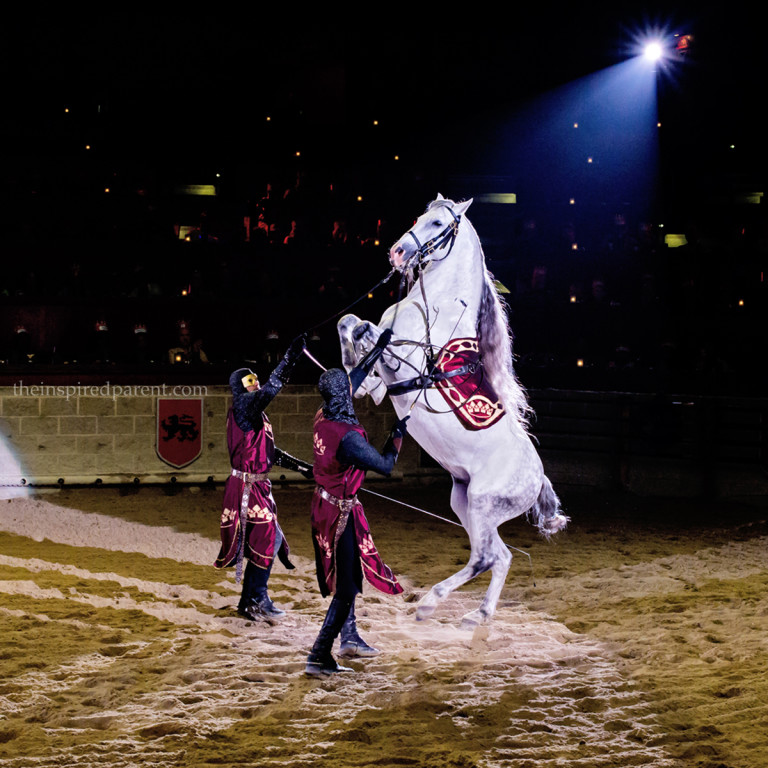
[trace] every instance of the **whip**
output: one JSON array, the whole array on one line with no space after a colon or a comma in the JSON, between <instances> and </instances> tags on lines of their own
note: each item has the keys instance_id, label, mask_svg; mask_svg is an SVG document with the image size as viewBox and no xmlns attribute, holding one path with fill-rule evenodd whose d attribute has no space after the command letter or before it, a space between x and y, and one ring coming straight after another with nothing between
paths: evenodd
<instances>
[{"instance_id":1,"label":"whip","mask_svg":"<svg viewBox=\"0 0 768 768\"><path fill-rule=\"evenodd\" d=\"M370 494L395 503L450 524L464 528L460 523L440 515L428 511L424 509L374 491L364 488L360 488L360 490ZM533 586L536 587L536 580L531 555L526 551L503 542L506 547L510 550L520 553L528 558Z\"/></svg>"}]
</instances>

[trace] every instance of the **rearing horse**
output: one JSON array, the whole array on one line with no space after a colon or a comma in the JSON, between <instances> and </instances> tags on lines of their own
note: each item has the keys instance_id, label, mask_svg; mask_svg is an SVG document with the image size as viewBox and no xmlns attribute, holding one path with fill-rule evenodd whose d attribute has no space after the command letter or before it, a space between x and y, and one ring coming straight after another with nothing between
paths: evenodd
<instances>
[{"instance_id":1,"label":"rearing horse","mask_svg":"<svg viewBox=\"0 0 768 768\"><path fill-rule=\"evenodd\" d=\"M346 314L338 324L344 366L349 370L370 350L385 329L392 328L392 340L355 396L370 394L378 405L388 393L400 418L410 413L408 432L452 477L451 507L468 534L472 550L467 564L455 574L432 587L417 606L417 619L425 619L448 594L479 574L491 569L491 582L480 607L463 617L464 625L483 623L493 615L512 559L497 530L499 524L528 512L546 537L566 527L567 521L527 431L528 401L513 371L511 341L505 310L486 265L478 236L465 214L472 201L456 203L439 195L389 251L390 264L411 282L407 296L385 311L378 326Z\"/></svg>"}]
</instances>

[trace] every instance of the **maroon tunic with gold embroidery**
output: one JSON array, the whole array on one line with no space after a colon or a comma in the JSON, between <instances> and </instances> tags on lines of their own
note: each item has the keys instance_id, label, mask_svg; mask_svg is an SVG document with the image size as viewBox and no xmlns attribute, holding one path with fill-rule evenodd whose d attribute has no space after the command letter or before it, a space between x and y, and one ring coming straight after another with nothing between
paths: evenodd
<instances>
[{"instance_id":1,"label":"maroon tunic with gold embroidery","mask_svg":"<svg viewBox=\"0 0 768 768\"><path fill-rule=\"evenodd\" d=\"M225 484L220 533L222 544L220 552L214 564L218 569L236 564L240 542L242 502L247 493L247 501L244 550L243 557L261 568L268 568L275 555L275 543L279 526L275 504L271 491L271 481L267 479L253 481L230 475ZM266 475L271 469L274 459L274 441L272 427L266 414L262 413L263 427L258 430L244 431L236 424L231 408L227 418L227 438L232 469L254 475ZM280 531L286 556L288 552L288 545Z\"/></svg>"},{"instance_id":2,"label":"maroon tunic with gold embroidery","mask_svg":"<svg viewBox=\"0 0 768 768\"><path fill-rule=\"evenodd\" d=\"M319 586L324 596L336 592L336 544L347 523L348 517L352 517L363 573L367 581L378 590L388 594L397 594L403 591L391 569L383 563L374 543L362 504L355 500L348 510L343 510L336 504L324 498L316 492L313 497L311 512L312 533L316 556ZM342 463L336 457L342 439L352 429L368 439L361 425L353 425L327 420L319 410L315 418L314 425L314 478L318 486L337 499L352 500L362 485L365 477L365 471Z\"/></svg>"}]
</instances>

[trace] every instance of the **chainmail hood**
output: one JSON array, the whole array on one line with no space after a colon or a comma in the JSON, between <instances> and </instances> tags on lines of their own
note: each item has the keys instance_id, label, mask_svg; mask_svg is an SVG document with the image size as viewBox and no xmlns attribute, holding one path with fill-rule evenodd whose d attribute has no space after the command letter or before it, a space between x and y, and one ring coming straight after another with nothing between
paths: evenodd
<instances>
[{"instance_id":1,"label":"chainmail hood","mask_svg":"<svg viewBox=\"0 0 768 768\"><path fill-rule=\"evenodd\" d=\"M324 417L328 420L347 424L359 424L355 414L352 397L350 390L350 381L346 372L338 368L326 370L321 376L318 382L318 389L324 400L324 404L322 409Z\"/></svg>"},{"instance_id":2,"label":"chainmail hood","mask_svg":"<svg viewBox=\"0 0 768 768\"><path fill-rule=\"evenodd\" d=\"M260 429L262 424L260 415L257 421L252 421L249 415L250 413L249 405L251 404L256 393L249 393L242 383L242 378L254 372L247 368L242 368L233 372L229 378L229 383L233 397L232 408L235 421L242 430L246 431L254 429Z\"/></svg>"},{"instance_id":3,"label":"chainmail hood","mask_svg":"<svg viewBox=\"0 0 768 768\"><path fill-rule=\"evenodd\" d=\"M242 378L253 373L254 372L247 368L241 368L232 373L229 378L229 383L233 396L241 395L247 392L246 388L242 385Z\"/></svg>"}]
</instances>

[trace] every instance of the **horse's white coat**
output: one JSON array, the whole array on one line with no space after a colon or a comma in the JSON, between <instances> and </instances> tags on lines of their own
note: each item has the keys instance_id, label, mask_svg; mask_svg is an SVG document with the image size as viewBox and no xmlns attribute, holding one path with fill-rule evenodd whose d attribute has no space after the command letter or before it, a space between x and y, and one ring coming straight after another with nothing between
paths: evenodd
<instances>
[{"instance_id":1,"label":"horse's white coat","mask_svg":"<svg viewBox=\"0 0 768 768\"><path fill-rule=\"evenodd\" d=\"M451 507L468 533L472 551L466 567L433 587L418 604L417 618L426 618L446 595L485 570L491 570L492 578L481 607L463 617L471 625L492 617L512 558L496 529L501 523L530 511L545 536L564 528L567 522L526 429L527 401L512 368L511 342L504 309L486 266L479 238L465 214L472 200L459 204L438 196L414 225L390 250L390 264L411 277L417 265L420 273L405 298L385 311L378 326L348 314L338 322L343 364L349 371L369 351L385 328L393 328L393 339L355 396L371 395L377 404L382 401L390 385L414 378L426 370L426 346L428 341L436 358L444 344L458 337L479 337L484 370L507 410L505 416L487 429L468 431L433 388L391 397L395 410L400 418L410 414L408 433L453 476ZM421 254L417 245L438 238L457 220L456 238L446 240L430 255Z\"/></svg>"}]
</instances>

